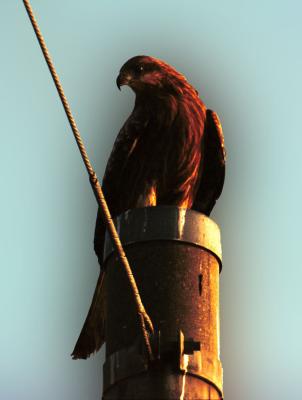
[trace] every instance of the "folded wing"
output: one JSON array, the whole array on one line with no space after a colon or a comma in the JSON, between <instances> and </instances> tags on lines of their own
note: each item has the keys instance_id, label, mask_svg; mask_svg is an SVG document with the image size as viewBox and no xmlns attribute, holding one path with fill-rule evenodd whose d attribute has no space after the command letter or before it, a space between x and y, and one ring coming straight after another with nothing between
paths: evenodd
<instances>
[{"instance_id":1,"label":"folded wing","mask_svg":"<svg viewBox=\"0 0 302 400\"><path fill-rule=\"evenodd\" d=\"M213 208L222 191L225 177L225 169L226 157L222 127L218 115L213 110L207 110L203 144L204 148L204 157L202 161L202 173L199 186L192 208L201 212L209 216Z\"/></svg>"}]
</instances>

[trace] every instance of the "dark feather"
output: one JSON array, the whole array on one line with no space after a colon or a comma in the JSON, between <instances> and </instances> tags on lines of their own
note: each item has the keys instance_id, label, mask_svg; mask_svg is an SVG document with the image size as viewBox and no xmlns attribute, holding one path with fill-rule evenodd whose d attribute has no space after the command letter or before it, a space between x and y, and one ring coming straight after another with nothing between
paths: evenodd
<instances>
[{"instance_id":1,"label":"dark feather","mask_svg":"<svg viewBox=\"0 0 302 400\"><path fill-rule=\"evenodd\" d=\"M214 111L207 109L206 120L204 135L204 158L201 178L198 190L192 208L201 212L209 216L217 200L221 194L223 188L225 176L225 170L226 156L224 144L224 139L221 124L217 114Z\"/></svg>"},{"instance_id":2,"label":"dark feather","mask_svg":"<svg viewBox=\"0 0 302 400\"><path fill-rule=\"evenodd\" d=\"M105 292L104 288L105 280L105 275L104 271L101 271L96 287L90 308L86 319L80 335L78 339L74 349L71 355L73 359L85 359L95 352L99 350L103 344L105 340L105 317L104 313L105 309Z\"/></svg>"}]
</instances>

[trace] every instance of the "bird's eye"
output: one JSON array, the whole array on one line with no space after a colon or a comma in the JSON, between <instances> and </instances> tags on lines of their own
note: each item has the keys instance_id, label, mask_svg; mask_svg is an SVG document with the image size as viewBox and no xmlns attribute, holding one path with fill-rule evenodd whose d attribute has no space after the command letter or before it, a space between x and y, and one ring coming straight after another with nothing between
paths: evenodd
<instances>
[{"instance_id":1,"label":"bird's eye","mask_svg":"<svg viewBox=\"0 0 302 400\"><path fill-rule=\"evenodd\" d=\"M136 71L140 73L144 71L144 66L143 65L139 65L135 68L138 70Z\"/></svg>"}]
</instances>

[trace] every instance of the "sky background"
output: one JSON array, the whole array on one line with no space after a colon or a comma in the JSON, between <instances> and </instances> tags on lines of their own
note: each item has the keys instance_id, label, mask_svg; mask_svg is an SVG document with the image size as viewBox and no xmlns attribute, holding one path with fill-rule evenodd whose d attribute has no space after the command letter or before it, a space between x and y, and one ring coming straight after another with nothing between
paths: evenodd
<instances>
[{"instance_id":1,"label":"sky background","mask_svg":"<svg viewBox=\"0 0 302 400\"><path fill-rule=\"evenodd\" d=\"M183 1L59 0L32 0L32 4L54 61L95 169L102 176L115 136L133 107L134 96L128 88L117 91L115 79L122 64L133 55L146 54L162 58L184 74L197 89L207 106L217 111L223 126L228 157L225 189L211 217L221 226L223 251L223 268L221 276L221 355L224 371L225 400L273 400L298 399L301 391L301 329L301 214L301 160L302 6L300 1ZM97 206L68 123L21 1L0 0L0 25L1 64L0 85L1 138L0 309L1 326L0 400L95 400L101 397L103 351L86 361L72 361L70 355L87 313L98 275L98 263L93 251L94 226Z\"/></svg>"}]
</instances>

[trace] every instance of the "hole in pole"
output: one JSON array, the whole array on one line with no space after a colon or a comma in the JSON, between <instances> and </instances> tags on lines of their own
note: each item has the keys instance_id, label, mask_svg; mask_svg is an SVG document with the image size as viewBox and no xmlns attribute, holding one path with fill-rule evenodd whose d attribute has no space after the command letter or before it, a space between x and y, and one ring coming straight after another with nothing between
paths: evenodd
<instances>
[{"instance_id":1,"label":"hole in pole","mask_svg":"<svg viewBox=\"0 0 302 400\"><path fill-rule=\"evenodd\" d=\"M198 284L199 294L201 297L202 291L202 282L203 278L202 274L199 274L198 277Z\"/></svg>"}]
</instances>

